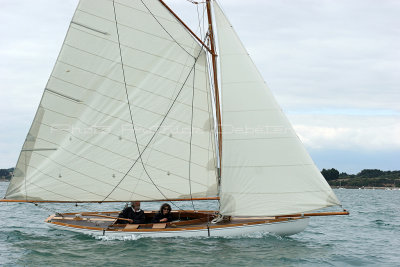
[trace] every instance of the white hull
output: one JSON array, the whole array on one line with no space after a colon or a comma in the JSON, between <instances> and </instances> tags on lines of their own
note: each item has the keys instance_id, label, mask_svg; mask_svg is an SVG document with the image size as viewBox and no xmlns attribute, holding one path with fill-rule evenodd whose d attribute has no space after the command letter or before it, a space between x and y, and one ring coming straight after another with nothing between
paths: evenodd
<instances>
[{"instance_id":1,"label":"white hull","mask_svg":"<svg viewBox=\"0 0 400 267\"><path fill-rule=\"evenodd\" d=\"M265 233L269 233L284 236L292 235L303 231L307 226L309 222L309 218L301 218L299 219L267 223L226 227L215 227L207 229L187 230L183 229L175 230L150 232L146 231L136 231L132 232L126 231L106 231L86 229L64 226L50 223L49 225L54 228L59 229L72 231L95 236L118 237L131 237L134 239L144 237L156 237L154 238L163 237L218 237L241 236L250 236L254 234Z\"/></svg>"}]
</instances>

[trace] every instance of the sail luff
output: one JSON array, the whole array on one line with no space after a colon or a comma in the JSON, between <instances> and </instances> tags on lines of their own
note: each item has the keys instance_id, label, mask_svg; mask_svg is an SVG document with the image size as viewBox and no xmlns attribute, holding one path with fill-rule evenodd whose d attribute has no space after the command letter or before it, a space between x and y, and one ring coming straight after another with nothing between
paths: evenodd
<instances>
[{"instance_id":1,"label":"sail luff","mask_svg":"<svg viewBox=\"0 0 400 267\"><path fill-rule=\"evenodd\" d=\"M12 184L12 180L14 180L19 179L14 177L15 171L18 167L18 163L22 164L20 165L25 165L24 168L25 173L26 173L27 167L27 152L33 152L33 151L32 147L26 148L24 147L28 145L27 143L29 140L30 133L33 131L36 117L37 118L41 116L39 116L40 109L40 105L39 105L35 113L30 127L21 149L10 183L6 191L5 197L6 196L10 193L9 192L13 190ZM76 7L73 15L68 26L67 32L64 38L62 46L63 45L64 45L71 27L72 21L72 19L75 15L78 9L79 3L78 3ZM27 197L26 192L26 180L24 180L25 201ZM42 102L46 91L43 91L39 103L41 103ZM51 77L49 77L46 83L46 87L44 88L47 88ZM56 62L58 61L61 53L61 48L57 57ZM56 66L57 65L54 65L52 71L53 72ZM17 181L17 183L21 184L21 181ZM22 158L23 155L25 159Z\"/></svg>"},{"instance_id":2,"label":"sail luff","mask_svg":"<svg viewBox=\"0 0 400 267\"><path fill-rule=\"evenodd\" d=\"M211 52L213 76L213 82L215 101L215 105L217 125L218 147L219 169L218 176L221 177L222 168L221 164L222 156L222 126L221 113L219 89L218 82L217 67L217 63L216 56L217 56L215 44L215 33L214 35L212 16L213 16L211 6L211 0L206 0L206 4L208 21L208 27Z\"/></svg>"}]
</instances>

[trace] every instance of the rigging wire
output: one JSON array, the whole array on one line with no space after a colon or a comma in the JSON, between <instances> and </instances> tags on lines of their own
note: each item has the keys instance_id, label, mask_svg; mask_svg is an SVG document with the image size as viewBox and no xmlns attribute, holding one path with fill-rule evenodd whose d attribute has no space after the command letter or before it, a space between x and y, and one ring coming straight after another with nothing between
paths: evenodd
<instances>
[{"instance_id":1,"label":"rigging wire","mask_svg":"<svg viewBox=\"0 0 400 267\"><path fill-rule=\"evenodd\" d=\"M203 33L202 28L203 28L204 28L204 25L203 25L203 27L202 27L201 22L203 22L203 24L204 24L204 19L205 15L204 13L205 9L204 5L203 8L203 12L201 20L200 18L199 7L200 6L196 5L196 8L198 21L199 26L198 24L199 29L200 37L203 37Z\"/></svg>"},{"instance_id":2,"label":"rigging wire","mask_svg":"<svg viewBox=\"0 0 400 267\"><path fill-rule=\"evenodd\" d=\"M186 0L186 1L191 3L194 4L199 5L197 4L202 4L207 3L205 1L199 2L192 0Z\"/></svg>"},{"instance_id":3,"label":"rigging wire","mask_svg":"<svg viewBox=\"0 0 400 267\"><path fill-rule=\"evenodd\" d=\"M125 178L132 169L136 164L139 158L141 162L144 170L145 170L146 174L153 184L164 198L168 199L167 198L154 182L149 175L145 167L143 162L142 155L145 150L145 148L141 153L140 151L134 123L133 120L132 111L130 103L128 91L127 87L125 71L122 54L122 50L121 45L119 32L116 12L115 5L115 0L113 0L113 8L115 20L117 37L118 39L119 50L121 62L122 71L124 83L126 97L129 110L130 118L134 135L135 139L135 141L139 156L138 157L128 170L123 177L119 182L108 195L104 198L102 202L109 197ZM152 138L148 144L147 143L146 149L151 140L152 140ZM179 209L181 208L175 205Z\"/></svg>"},{"instance_id":4,"label":"rigging wire","mask_svg":"<svg viewBox=\"0 0 400 267\"><path fill-rule=\"evenodd\" d=\"M188 165L189 177L188 175L189 180L189 184L190 198L193 208L194 211L195 209L195 208L193 200L191 184L191 165L192 151L192 147L193 129L193 121L194 103L194 96L195 90L194 92L195 84L195 69L194 67L193 75L193 79L192 86L193 84L192 92L192 96L191 123L190 132L189 151L189 160Z\"/></svg>"},{"instance_id":5,"label":"rigging wire","mask_svg":"<svg viewBox=\"0 0 400 267\"><path fill-rule=\"evenodd\" d=\"M163 29L171 38L176 44L180 47L189 55L193 58L195 58L192 54L187 51L176 39L172 36L160 22L157 18L150 10L143 1L144 0L141 0L142 4L145 6L148 11L153 17L157 22ZM114 2L114 0L113 0L113 4Z\"/></svg>"},{"instance_id":6,"label":"rigging wire","mask_svg":"<svg viewBox=\"0 0 400 267\"><path fill-rule=\"evenodd\" d=\"M35 202L27 202L33 204L37 207L43 210L45 210L49 212L50 212L51 215L53 213L62 217L64 217L63 214L58 212L54 209L49 208L39 203Z\"/></svg>"},{"instance_id":7,"label":"rigging wire","mask_svg":"<svg viewBox=\"0 0 400 267\"><path fill-rule=\"evenodd\" d=\"M191 115L191 124L190 131L189 152L188 172L189 184L189 190L191 203L194 211L196 210L193 200L192 192L191 179L191 172L192 152L192 147L193 131L193 127L194 107L195 87L196 69L194 67L193 73L192 90L192 94ZM202 31L201 22L198 5L196 7L197 12L197 16L199 23L199 28L200 36L202 36ZM191 2L194 3L199 4L196 2ZM204 12L203 14L203 20L204 18Z\"/></svg>"},{"instance_id":8,"label":"rigging wire","mask_svg":"<svg viewBox=\"0 0 400 267\"><path fill-rule=\"evenodd\" d=\"M115 20L116 27L117 31L116 31L118 39L119 49L123 74L126 95L128 103L130 113L130 117L135 138L139 155L138 157L131 166L125 174L117 184L112 190L100 203L109 197L121 183L136 164L139 158L141 162L144 170L146 174L155 187L166 200L179 209L182 210L181 208L168 199L164 193L160 190L148 173L142 159L142 155L146 150L152 141L164 122L175 103L177 99L182 91L192 72L195 68L197 61L203 51L201 49L198 54L196 58L191 55L194 59L194 63L181 87L172 103L158 127L147 144L141 152L137 141L137 137L133 121L132 110L131 112L129 97L126 80L122 55L122 51L121 46L116 12L115 5L115 1L113 0L113 4ZM141 2L145 5L143 1ZM164 31L166 29L163 27ZM177 40L173 39L175 42ZM149 10L150 13L154 16Z\"/></svg>"},{"instance_id":9,"label":"rigging wire","mask_svg":"<svg viewBox=\"0 0 400 267\"><path fill-rule=\"evenodd\" d=\"M218 161L219 155L218 150L219 148L217 143L218 141L218 137L216 129L214 129L218 126L216 126L217 122L215 121L217 109L216 111L216 105L214 105L213 112L213 116L214 122L213 120L214 134L214 141L216 160L216 172L218 188L218 195L220 195L221 179L218 174L218 165L219 159ZM209 77L211 81L213 78L213 74L210 70L212 69L211 63L209 59L209 57L207 57L207 62L209 73ZM215 94L215 90L210 90L211 94L212 101L215 103L216 99ZM210 42L209 33L208 31L205 38L208 38L207 40L207 44L211 43ZM214 83L210 82L211 89L214 89ZM220 210L220 199L218 199L218 206L219 204L218 210Z\"/></svg>"}]
</instances>

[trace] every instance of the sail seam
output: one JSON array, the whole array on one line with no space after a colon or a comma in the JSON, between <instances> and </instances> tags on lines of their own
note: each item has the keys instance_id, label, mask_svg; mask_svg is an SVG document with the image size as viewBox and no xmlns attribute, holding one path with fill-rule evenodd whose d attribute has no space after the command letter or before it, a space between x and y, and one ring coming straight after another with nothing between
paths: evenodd
<instances>
[{"instance_id":1,"label":"sail seam","mask_svg":"<svg viewBox=\"0 0 400 267\"><path fill-rule=\"evenodd\" d=\"M148 173L145 167L142 159L142 155L146 150L147 149L149 144L150 144L168 115L174 105L175 101L174 101L168 110L164 117L159 126L141 153L138 145L137 143L137 148L139 153L138 157L129 169L124 176L109 194L105 197L103 201L107 199L114 191L120 184L123 181L130 171L135 165L140 158L143 168L146 173L146 174L151 181L163 197L167 200L169 199L165 196L165 195L158 187ZM122 68L124 76L124 82L125 80L124 67L123 65L122 52L119 39L118 26L116 13L114 0L113 1L115 19L115 23L117 31L118 39L120 50L120 54L122 66ZM180 89L175 99L176 100L182 91L182 88L183 90L185 84L194 68L195 68L197 60L201 54L201 49L198 56L195 60L194 64L185 80L185 82ZM135 128L134 127L132 115L130 107L128 95L126 81L125 83L125 90L127 95L128 103L132 124L133 129ZM180 209L177 205L172 202L171 203L179 209ZM137 141L137 137L135 132L134 131L135 138ZM142 2L144 5L143 1Z\"/></svg>"},{"instance_id":2,"label":"sail seam","mask_svg":"<svg viewBox=\"0 0 400 267\"><path fill-rule=\"evenodd\" d=\"M144 11L128 5L126 5L122 3L117 2L117 4L128 8L133 9L137 11L141 12L145 14L149 14L148 12ZM168 21L169 22L175 23L175 24L179 25L179 24L176 20L172 20L166 17L158 15L158 17Z\"/></svg>"},{"instance_id":3,"label":"sail seam","mask_svg":"<svg viewBox=\"0 0 400 267\"><path fill-rule=\"evenodd\" d=\"M117 80L113 79L109 77L92 71L72 64L61 60L58 60L57 63L61 63L78 69L95 75L99 76L111 81L115 82L119 84L123 84L123 83ZM160 75L154 74L154 77L155 76L159 76L157 77L182 85L183 83L179 81L169 79L166 77ZM154 73L149 72L145 70L139 69L133 67L127 66L130 68L147 73L153 74ZM127 84L128 86L132 87L136 87L143 90L143 91L147 91L146 90L136 86ZM195 89L204 93L204 91L199 88L197 88ZM112 63L118 64L120 64L116 62L114 62Z\"/></svg>"},{"instance_id":4,"label":"sail seam","mask_svg":"<svg viewBox=\"0 0 400 267\"><path fill-rule=\"evenodd\" d=\"M32 160L31 164L35 165L35 166L40 168L36 174L36 176L34 171L35 178L36 177L40 176L39 173L45 173L41 171L47 171L51 173L53 173L49 171L52 169L48 169L48 165L42 166L43 163L46 163L46 161L42 161L42 160L38 162ZM57 165L66 167L65 165L61 165L66 163L65 159L62 157L52 157L51 160L52 162L56 162L56 161L52 159L55 159L62 163L62 164L58 163L57 161ZM67 52L72 51L72 57L76 55L83 55L83 53L74 53L72 49L69 49L68 51L68 47L71 47L81 51L83 51L83 50L74 47L66 43L64 43L67 49L66 50ZM53 178L60 181L60 183L63 183L69 186L74 186L68 183L63 182L66 180L64 179L59 179L56 177L52 177ZM60 102L58 99L50 96L50 99L49 97L45 100L54 100L56 101L55 104L59 104ZM35 156L35 158L40 160L41 157L45 157L43 153L36 153L34 154L39 156ZM170 110L173 105L175 104L175 107L179 105L176 104L180 102L178 102L177 99L176 97L169 110ZM193 69L193 67L196 67L196 63L198 58L196 58L194 65L190 71L188 77L185 79L187 80L190 75L190 73ZM52 116L50 112L49 117L46 116L45 120L49 121L49 118L50 120ZM87 53L95 56L101 58L100 56L86 51L83 52L85 52ZM96 61L96 58L94 57L88 56L85 58L90 60L91 58ZM96 109L90 106L91 105L84 104L85 106L94 110ZM122 57L121 46L120 48L121 64L122 62ZM70 106L72 105L68 103L68 108L72 107L72 109L77 106ZM197 90L198 89L193 86L193 98L194 96L194 90ZM94 178L84 174L80 174L86 177L89 177L93 179ZM193 102L191 107L193 113L193 109L195 109ZM99 113L105 114L106 113L99 111L101 110L95 110ZM179 96L180 92L181 92L183 88L182 86L177 96ZM51 109L48 109L44 108L41 106L42 109L47 111ZM176 86L177 88L180 83L175 81L174 81L174 83L179 84ZM70 112L70 111L65 112L74 114L74 111ZM188 70L184 69L184 73L187 73ZM57 96L61 96L57 91L56 94ZM183 84L184 87L186 85L186 80ZM89 113L89 115L95 115L97 114ZM73 171L75 171L76 173L76 171L69 168L67 169ZM67 103L61 101L61 105L62 104ZM48 102L44 101L45 106ZM62 114L64 116L68 117L68 115ZM191 123L191 126L193 126L193 120ZM123 82L125 82L125 86L127 86L126 81ZM45 124L39 123L39 125L43 125ZM41 135L39 136L47 136L45 135L39 134ZM69 57L65 57L68 59L65 59L69 61L68 58ZM62 64L62 62L60 59L60 64ZM100 62L100 60L97 61L101 63L103 63L104 62ZM188 88L186 87L183 89L185 90ZM139 152L141 154L144 152L140 152L140 149ZM52 89L48 89L49 92ZM56 119L59 116L55 116ZM39 138L37 138L43 140L45 139ZM85 180L85 178L83 177L81 178ZM197 182L193 181L193 184ZM156 132L155 132L154 135L158 133ZM45 174L50 177L52 176ZM164 118L168 115L168 112L167 114ZM107 115L111 116L112 115L107 114ZM66 139L63 141L67 141L67 139ZM49 161L50 165L51 167L51 163ZM36 165L32 163L37 163ZM173 190L168 189L168 190L172 191ZM131 191L126 190L126 191L131 192ZM92 193L93 192L87 191L88 192ZM113 198L109 197L111 198L109 199L115 199ZM105 60L104 63L107 63ZM88 110L83 110L86 111L90 111ZM138 142L135 143L138 145ZM145 163L144 166L147 166ZM95 179L98 181L100 181L100 180ZM189 55L187 58L189 59ZM90 98L88 97L88 99L92 99ZM54 112L54 114L56 113L58 112ZM200 147L203 149L206 149L204 148ZM36 168L34 167L32 166L32 168ZM102 182L105 184L103 181L100 182ZM72 27L70 28L75 28L73 27ZM120 42L119 45L121 45ZM126 50L122 51L125 52L125 51ZM93 63L98 63L96 62L95 62ZM194 71L196 71L195 68ZM97 78L95 77L94 77L92 78ZM57 85L56 88L58 88ZM174 89L176 90L178 88ZM76 90L72 91L75 92L75 91ZM54 106L52 105L51 105L49 106ZM79 158L84 158L82 157L81 157ZM80 31L82 30L81 28ZM67 146L68 148L68 143ZM66 56L68 56L67 54ZM79 63L78 65L80 65ZM127 89L126 87L125 89ZM50 93L52 93L51 91ZM83 91L82 93L84 93ZM90 97L92 97L91 95ZM58 114L60 114L59 112ZM174 112L173 114L175 114ZM172 117L171 119L173 119ZM148 143L147 145L149 145ZM103 147L102 149L104 149ZM153 149L152 147L151 149ZM30 166L29 164L28 166ZM203 167L202 165L201 167ZM102 174L101 176L103 176ZM71 179L70 181L72 181ZM181 53L182 55L182 52ZM200 54L199 55L200 57ZM114 72L114 69L113 70ZM128 104L129 106L129 103ZM168 120L167 121L168 123ZM79 123L78 124L79 126ZM67 160L68 162L68 159ZM143 165L143 162L142 163ZM72 179L72 176L71 177Z\"/></svg>"},{"instance_id":5,"label":"sail seam","mask_svg":"<svg viewBox=\"0 0 400 267\"><path fill-rule=\"evenodd\" d=\"M81 141L86 143L97 147L114 154L123 157L127 159L132 160L132 159L126 156L120 154L108 149L103 147L87 141L87 140L82 139L68 131L69 130L60 129L46 123L42 122L41 125L44 125L52 129L60 130L69 134L73 137L76 138ZM167 155L183 161L188 161L184 159L172 154L167 153L163 151L153 148L156 151L165 155ZM206 168L206 166L204 166L195 162L192 163L202 168ZM173 139L185 144L189 144L188 143L183 141L184 140L177 139ZM193 146L195 146L201 149L206 150L208 149L197 145L193 144ZM120 137L110 132L109 134L116 137ZM125 140L129 142L134 143L133 141L126 139ZM81 122L88 126L93 126L83 122ZM47 141L51 143L51 141L43 139L45 141ZM144 146L146 146L142 144L138 145ZM164 135L162 136L168 136L166 135L162 134ZM62 114L60 113L60 115L64 115Z\"/></svg>"},{"instance_id":6,"label":"sail seam","mask_svg":"<svg viewBox=\"0 0 400 267\"><path fill-rule=\"evenodd\" d=\"M122 45L120 46L126 48L129 50L135 51L149 55L157 58L162 59L168 63L169 64L173 63L187 68L189 69L192 66L181 62L169 59L169 58L162 57L156 54L151 53L129 46L120 44ZM122 64L120 62L114 61L114 60L95 53L86 50L71 44L65 43L64 46L69 47L71 48L85 53L96 57L102 59L118 64ZM146 71L147 70L140 69L131 65L124 63L125 67L127 67L135 69L142 71ZM161 76L160 77L168 79L167 78L167 77L159 75ZM150 73L156 75L158 74L156 74L148 71ZM112 42L116 45L118 43ZM101 38L105 41L106 39Z\"/></svg>"},{"instance_id":7,"label":"sail seam","mask_svg":"<svg viewBox=\"0 0 400 267\"><path fill-rule=\"evenodd\" d=\"M133 9L140 12L145 13L143 14L148 14L148 12L141 10L132 6L127 5L119 2L116 2L116 4L132 9ZM158 15L158 17L159 17L166 20L170 22L172 22L178 25L180 25L180 23L173 19L170 19L166 17ZM106 0L111 2L113 0Z\"/></svg>"},{"instance_id":8,"label":"sail seam","mask_svg":"<svg viewBox=\"0 0 400 267\"><path fill-rule=\"evenodd\" d=\"M32 185L37 187L40 188L40 189L54 194L65 198L67 199L71 199L76 201L80 201L76 199L59 193L55 192L40 186L33 182L29 181L28 184L28 185ZM25 200L27 200L28 201L27 197ZM49 175L44 174L47 176ZM31 165L30 167L32 167ZM53 178L52 176L51 178ZM90 191L89 193L91 193Z\"/></svg>"},{"instance_id":9,"label":"sail seam","mask_svg":"<svg viewBox=\"0 0 400 267\"><path fill-rule=\"evenodd\" d=\"M49 160L60 166L64 167L69 170L91 179L102 183L111 186L109 187L114 187L114 185L107 182L103 180L98 179L81 172L70 168L66 165L60 163L54 160L47 158ZM32 165L27 165L29 166L44 174L61 182L68 185L75 186L68 183L62 180L56 178L44 172L37 168ZM172 190L168 188L162 187L162 188L175 193L177 194L181 194L183 193ZM129 189L119 188L119 189L128 193L132 193L134 191L127 190ZM80 188L84 191L92 193L101 197L104 197L104 195L100 195L84 189ZM47 157L39 153L35 153L41 156L46 158ZM140 179L132 175L128 175L131 177L138 179ZM149 184L151 184L151 183L147 181L143 181ZM139 194L137 194L146 197L148 197L147 196ZM114 200L116 199L110 198Z\"/></svg>"},{"instance_id":10,"label":"sail seam","mask_svg":"<svg viewBox=\"0 0 400 267\"><path fill-rule=\"evenodd\" d=\"M78 69L95 75L99 76L111 81L116 82L120 84L124 84L123 83L117 80L111 78L104 75L93 72L87 69L85 69L61 60L58 60L58 63L62 62L61 63ZM185 85L184 83L177 81L169 79L160 75L158 75L154 74L154 76L158 76L158 77L181 85ZM146 73L153 74L147 71L139 69L133 68L135 69ZM140 89L142 88L138 87L133 85L126 84L131 87L135 87ZM204 91L198 88L195 89L204 93ZM143 89L142 89L143 91L147 91ZM132 68L134 67L129 67Z\"/></svg>"},{"instance_id":11,"label":"sail seam","mask_svg":"<svg viewBox=\"0 0 400 267\"><path fill-rule=\"evenodd\" d=\"M224 165L224 168L251 168L258 167L256 168L263 167L267 168L282 167L293 167L308 166L312 166L315 164L309 163L305 164L294 164L272 165L246 165L234 166Z\"/></svg>"},{"instance_id":12,"label":"sail seam","mask_svg":"<svg viewBox=\"0 0 400 267\"><path fill-rule=\"evenodd\" d=\"M58 96L74 102L79 104L83 102L83 101L66 95L56 91L48 88L47 86L45 89L47 92L48 90L48 92Z\"/></svg>"},{"instance_id":13,"label":"sail seam","mask_svg":"<svg viewBox=\"0 0 400 267\"><path fill-rule=\"evenodd\" d=\"M305 191L297 192L299 191L283 192L276 192L278 193L270 192L258 192L260 193L254 192L249 193L241 192L227 191L223 193L235 194L240 195L253 195L251 194L260 195L271 195L288 194L296 194L313 193L318 193L327 192L331 192L331 189L326 189L328 190L321 190Z\"/></svg>"},{"instance_id":14,"label":"sail seam","mask_svg":"<svg viewBox=\"0 0 400 267\"><path fill-rule=\"evenodd\" d=\"M131 30L141 32L148 35L153 36L160 39L174 43L177 43L175 39L173 39L171 40L162 36L150 33L137 28L132 27L122 23L119 23L119 25L120 25ZM92 16L102 19L111 23L114 23L114 21L108 19L100 16L95 15L87 11L86 11L79 9L77 10L80 12L85 13ZM186 44L181 44L182 46L189 47L192 49L193 48ZM192 55L184 49L188 54L194 58L194 56ZM191 36L191 40L192 40L197 44ZM76 28L74 27L74 29L78 29Z\"/></svg>"},{"instance_id":15,"label":"sail seam","mask_svg":"<svg viewBox=\"0 0 400 267\"><path fill-rule=\"evenodd\" d=\"M167 77L163 76L159 74L142 69L136 68L138 67L134 67L127 65L125 66L128 68L130 68L135 70L141 72L148 74L153 75L157 77L165 80L170 81L174 83L181 83L178 81L176 81ZM87 69L82 68L75 65L70 64L61 60L58 61L61 62L65 64L70 65L79 69L81 69L88 72L93 73L95 73ZM100 74L98 74L99 76L107 78L111 80L114 80L112 79L107 77ZM119 64L116 62L111 60L107 60L117 64ZM188 69L190 69L189 67ZM96 72L95 74L97 74Z\"/></svg>"},{"instance_id":16,"label":"sail seam","mask_svg":"<svg viewBox=\"0 0 400 267\"><path fill-rule=\"evenodd\" d=\"M150 180L156 188L164 198L168 198L165 195L154 182L152 178L149 175L147 171L143 162L142 155L142 153L146 150L147 146L143 150L142 152L140 150L136 133L135 126L133 121L132 112L129 99L128 91L125 74L125 70L123 61L122 52L119 33L117 18L116 10L115 5L115 1L113 0L113 8L115 20L115 24L117 33L119 49L121 64L124 82L125 90L130 117L132 125L132 128L134 132L134 136L136 141L136 145L139 155L138 157L127 171L122 178L106 197L100 202L102 202L108 198L115 190L121 183L129 173L135 165L140 158L140 160L142 164L142 166L146 173L146 174ZM151 139L149 143L147 145L150 143L152 139ZM178 207L177 205L178 209L181 209Z\"/></svg>"},{"instance_id":17,"label":"sail seam","mask_svg":"<svg viewBox=\"0 0 400 267\"><path fill-rule=\"evenodd\" d=\"M39 167L43 170L49 170L47 165L46 164L44 168L43 166L38 164L39 165L35 167ZM39 153L35 153L36 155L40 155L39 158L40 160L40 157L45 157L43 154ZM73 186L73 185L66 183L61 179L60 178L60 183L64 183L70 185L68 186ZM59 100L55 98L56 102L55 104L59 103ZM41 161L40 164L45 163L46 163L45 161ZM35 163L35 161L31 161L30 164ZM64 44L67 46L71 46L69 45L64 42ZM50 110L48 109L42 108L44 109L42 110ZM47 117L47 120L50 120L48 119L52 117ZM63 159L65 158L61 158L62 163L63 161ZM67 108L71 107L71 106L66 106ZM40 171L39 169L38 171L42 173L41 169ZM121 62L122 60L122 54L121 56ZM63 104L66 102L60 102ZM55 159L59 159L60 161L60 157ZM40 106L40 110L42 107L43 106ZM26 166L31 166L31 165L26 164L28 165ZM56 96L57 94L59 92L56 92ZM36 168L34 167L32 165L32 168ZM89 177L90 176L84 175L85 176ZM49 100L54 100L54 98L52 99ZM40 122L39 125L42 125ZM64 166L66 165L61 165L61 164L59 165ZM56 180L59 180L59 179L56 178ZM75 107L76 106L72 106L73 107L71 108ZM40 186L36 185L34 186L38 186L38 187ZM85 105L88 106L89 108L89 105ZM184 85L186 84L184 83L183 83ZM27 182L27 180L24 181ZM32 184L34 184L33 181ZM62 196L61 193L60 196ZM72 28L74 27L69 27ZM121 53L121 48L120 51ZM193 90L195 89L194 87ZM193 105L192 108L193 110ZM66 141L68 140L63 140ZM50 192L49 189L48 191ZM86 191L89 192L91 191ZM56 194L58 193L53 193ZM114 198L109 198L112 199ZM72 21L71 23L73 23ZM89 58L88 56L87 58ZM49 90L51 90L50 88ZM48 97L47 99L49 99ZM41 134L40 136L42 136ZM38 172L37 174L39 174ZM50 175L49 177L51 177ZM125 83L126 85L126 82ZM181 89L182 91L182 88ZM35 175L35 172L34 173Z\"/></svg>"},{"instance_id":18,"label":"sail seam","mask_svg":"<svg viewBox=\"0 0 400 267\"><path fill-rule=\"evenodd\" d=\"M155 132L151 138L148 143L139 155L138 157L133 164L131 168L132 169L133 167L137 162L140 157L141 159L141 156L146 150L148 146L152 141L163 123L167 117L169 113L174 105L176 99L178 98L184 87L184 85L183 85L176 96L174 101L170 107L165 115L164 119L162 121L159 125ZM185 82L186 85L186 82L194 68L196 64L198 58L197 57L191 70L187 76ZM124 177L123 177L114 189L113 191L117 188L120 183L124 180L126 176ZM201 55L201 50L200 52L198 57ZM145 167L143 166L145 171L147 172ZM176 206L173 202L172 204ZM151 181L152 181L150 177L149 177ZM128 173L130 171L129 169ZM168 198L165 199L168 200ZM112 192L109 194L110 195Z\"/></svg>"},{"instance_id":19,"label":"sail seam","mask_svg":"<svg viewBox=\"0 0 400 267\"><path fill-rule=\"evenodd\" d=\"M94 89L88 88L78 85L74 83L52 75L51 77L58 80L63 82L68 83L84 90L94 93L112 100L117 101L122 103L126 103L124 100L118 99L108 95L106 95ZM128 84L128 87L133 87L141 91L143 91L152 95L163 99L164 100L172 101L173 99L169 98L169 97L157 94L153 92L148 91L136 86L132 86ZM163 116L162 114L156 112L137 105L134 106L150 112ZM197 110L206 113L210 112L209 111L198 107L193 107ZM187 107L191 106L181 101L176 101L176 103L180 104ZM203 91L196 88L197 91L205 94L207 93ZM178 121L177 119L171 118L174 120Z\"/></svg>"},{"instance_id":20,"label":"sail seam","mask_svg":"<svg viewBox=\"0 0 400 267\"><path fill-rule=\"evenodd\" d=\"M193 73L193 78L192 85L193 83L192 96L192 100L191 119L190 135L189 148L189 157L188 170L189 186L189 190L191 201L191 205L192 203L193 210L195 210L194 202L193 201L191 181L191 166L192 150L192 146L193 128L193 114L194 96L194 89L196 68L194 68Z\"/></svg>"},{"instance_id":21,"label":"sail seam","mask_svg":"<svg viewBox=\"0 0 400 267\"><path fill-rule=\"evenodd\" d=\"M119 117L104 112L93 107L88 104L87 104L82 101L76 104L79 104L85 106L89 109L96 112L111 118L118 120L122 122L130 123L130 121L125 120ZM148 109L142 107L137 105L130 105L132 106L142 110L153 114L161 117L163 119L164 115ZM168 117L172 120L178 123L189 126L191 125L190 123L183 121L177 119L172 117ZM142 129L143 128L147 130L151 130L151 128L147 128L144 126L139 125ZM206 111L202 110L197 110L201 112L206 113ZM44 109L52 111L51 109L42 107L44 108ZM54 94L56 95L64 98L64 97L58 94ZM203 128L198 126L197 129L200 129ZM125 104L126 104L126 102L120 101L121 102ZM73 117L77 119L79 118L75 117Z\"/></svg>"},{"instance_id":22,"label":"sail seam","mask_svg":"<svg viewBox=\"0 0 400 267\"><path fill-rule=\"evenodd\" d=\"M71 21L71 24L74 24L90 30L100 33L104 35L109 35L108 33L97 29L91 27L80 23L79 22Z\"/></svg>"},{"instance_id":23,"label":"sail seam","mask_svg":"<svg viewBox=\"0 0 400 267\"><path fill-rule=\"evenodd\" d=\"M170 37L176 44L180 47L189 55L194 59L196 58L190 53L175 39L166 29L153 13L150 10L145 3L141 0L142 3L157 22Z\"/></svg>"},{"instance_id":24,"label":"sail seam","mask_svg":"<svg viewBox=\"0 0 400 267\"><path fill-rule=\"evenodd\" d=\"M114 169L105 165L89 159L73 152L63 147L58 147L62 150L72 155L77 156L80 158L92 163L98 165L102 167L106 167L108 169L118 173L123 174L124 172L119 171L116 169ZM147 163L144 163L146 166L157 170L165 172L165 170L158 168L157 167ZM180 175L175 173L170 173L175 176L185 180L189 180L183 176ZM37 138L40 140L51 143L56 145L56 143L46 140L42 138ZM201 186L206 186L208 185L195 181L193 182ZM141 179L133 175L132 174L127 175L138 180ZM116 154L128 160L133 160L130 158L126 158L128 157L118 154ZM55 161L54 162L61 166L65 166L64 165ZM203 166L202 166L199 166L205 169L207 168ZM193 163L197 166L199 164ZM100 181L102 180L98 180L96 181ZM144 181L148 183L150 182Z\"/></svg>"},{"instance_id":25,"label":"sail seam","mask_svg":"<svg viewBox=\"0 0 400 267\"><path fill-rule=\"evenodd\" d=\"M98 179L81 172L77 170L71 168L66 165L60 163L55 160L52 159L47 157L47 156L37 152L34 153L53 162L54 163L67 169L70 171L74 172L81 175L91 179L102 183L111 187L115 186L114 185L103 180ZM28 165L31 167L42 173L59 181L65 184L70 185L74 187L77 187L65 181L52 176L51 175L46 173L38 168L32 165ZM132 192L126 189L120 189L129 193ZM99 196L104 197L103 195L98 195L100 194L92 193ZM84 189L80 188L82 190L87 192L91 192Z\"/></svg>"},{"instance_id":26,"label":"sail seam","mask_svg":"<svg viewBox=\"0 0 400 267\"><path fill-rule=\"evenodd\" d=\"M48 174L36 167L32 165L28 164L27 166L28 166L45 175L58 181L62 183L78 189L85 192L102 197L103 197L102 195L92 192L80 187L74 185L62 180ZM34 184L37 186L39 186L31 181L29 181L30 184ZM41 156L46 157L39 153L35 153ZM63 165L59 164L61 166L65 167L67 166ZM86 175L83 175L90 178L93 178ZM54 161L52 162L54 162L58 164L58 163ZM75 199L70 197L69 197L71 199ZM73 171L75 170L69 169ZM78 173L80 172L75 171ZM95 180L97 180L96 178Z\"/></svg>"},{"instance_id":27,"label":"sail seam","mask_svg":"<svg viewBox=\"0 0 400 267\"><path fill-rule=\"evenodd\" d=\"M33 122L32 122L28 132L28 137L31 132L32 128L32 127L38 114L39 114L40 106L41 102L42 103L44 95L44 92L43 92L40 100L38 109L36 111ZM25 170L24 182L25 186L25 198L27 198L26 178L27 171ZM71 28L71 22L70 22L68 27L67 34L64 38L63 43L64 44L66 40L68 34ZM21 151L18 158L17 165L18 167L18 164L20 161L23 152ZM27 161L27 157L25 152L23 156L25 159L25 164ZM61 54L61 52L60 51L58 55L56 61L60 58ZM7 196L10 189L10 186L9 186L6 192L6 196ZM77 11L77 7L74 12L73 18L74 17L75 17ZM27 140L25 140L23 146L24 147L26 146ZM14 173L12 176L12 180L14 180ZM46 85L49 83L50 78L49 78ZM52 72L54 71L55 67L54 65ZM10 183L13 184L15 184L11 181Z\"/></svg>"}]
</instances>

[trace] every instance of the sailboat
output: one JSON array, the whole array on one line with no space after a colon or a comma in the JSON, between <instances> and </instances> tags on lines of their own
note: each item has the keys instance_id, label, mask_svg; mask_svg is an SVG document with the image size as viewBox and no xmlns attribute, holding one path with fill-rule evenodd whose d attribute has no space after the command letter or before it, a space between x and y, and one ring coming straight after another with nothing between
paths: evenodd
<instances>
[{"instance_id":1,"label":"sailboat","mask_svg":"<svg viewBox=\"0 0 400 267\"><path fill-rule=\"evenodd\" d=\"M18 161L3 202L98 203L140 201L144 202L161 201L174 203L177 208L172 211L174 221L167 223L150 223L155 211L145 211L147 223L141 224L117 223L119 211L67 213L56 213L45 220L48 225L58 228L97 235L130 235L159 237L182 236L228 236L264 232L288 236L303 231L312 216L347 215L348 211L309 213L329 206L340 206L340 202L315 165L264 81L217 1L206 0L202 5L207 12L206 28L202 36L198 36L161 0L80 0L72 19L61 50L47 84L32 124L22 148ZM219 210L197 210L194 203L207 200L219 201ZM179 208L180 201L192 202L193 210Z\"/></svg>"}]
</instances>

